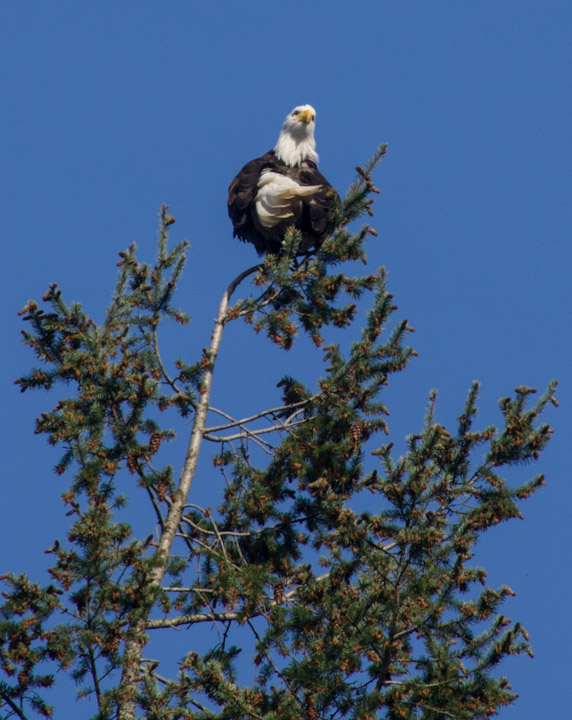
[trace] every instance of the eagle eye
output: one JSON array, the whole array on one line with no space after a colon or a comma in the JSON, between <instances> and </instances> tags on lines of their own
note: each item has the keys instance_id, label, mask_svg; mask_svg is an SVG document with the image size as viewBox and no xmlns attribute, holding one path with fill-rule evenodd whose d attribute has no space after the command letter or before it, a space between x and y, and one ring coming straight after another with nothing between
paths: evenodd
<instances>
[{"instance_id":1,"label":"eagle eye","mask_svg":"<svg viewBox=\"0 0 572 720\"><path fill-rule=\"evenodd\" d=\"M292 113L293 116L296 116L300 114L300 111L298 110L294 110Z\"/></svg>"}]
</instances>

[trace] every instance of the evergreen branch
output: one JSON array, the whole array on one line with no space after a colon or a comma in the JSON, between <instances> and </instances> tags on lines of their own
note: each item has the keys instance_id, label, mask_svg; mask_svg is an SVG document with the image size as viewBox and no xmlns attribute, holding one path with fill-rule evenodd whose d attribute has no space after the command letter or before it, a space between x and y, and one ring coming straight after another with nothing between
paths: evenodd
<instances>
[{"instance_id":1,"label":"evergreen branch","mask_svg":"<svg viewBox=\"0 0 572 720\"><path fill-rule=\"evenodd\" d=\"M263 651L264 656L269 664L273 669L277 677L281 679L293 700L299 706L301 711L303 709L297 694L285 674L281 672L272 659L269 653L264 650ZM259 646L262 646L261 637L252 623L248 618L247 623L258 642Z\"/></svg>"},{"instance_id":2,"label":"evergreen branch","mask_svg":"<svg viewBox=\"0 0 572 720\"><path fill-rule=\"evenodd\" d=\"M356 185L356 189L361 188L363 184L367 185L368 181L372 182L370 177L373 170L385 154L387 154L388 143L383 143L379 145L374 154L368 161L364 169L356 168L360 177ZM374 193L377 189L373 189Z\"/></svg>"},{"instance_id":3,"label":"evergreen branch","mask_svg":"<svg viewBox=\"0 0 572 720\"><path fill-rule=\"evenodd\" d=\"M442 707L433 707L424 703L419 702L415 702L411 704L424 709L441 715L455 719L459 719L459 716L443 709Z\"/></svg>"},{"instance_id":4,"label":"evergreen branch","mask_svg":"<svg viewBox=\"0 0 572 720\"><path fill-rule=\"evenodd\" d=\"M28 717L24 713L14 702L7 693L1 691L0 696L1 700L7 703L15 714L22 720L28 720Z\"/></svg>"},{"instance_id":5,"label":"evergreen branch","mask_svg":"<svg viewBox=\"0 0 572 720\"><path fill-rule=\"evenodd\" d=\"M247 301L238 301L229 311L229 319L233 319L250 315L255 307L258 312L276 300L280 293L280 289L274 289L271 285L259 295L251 298ZM260 265L255 268L260 269Z\"/></svg>"}]
</instances>

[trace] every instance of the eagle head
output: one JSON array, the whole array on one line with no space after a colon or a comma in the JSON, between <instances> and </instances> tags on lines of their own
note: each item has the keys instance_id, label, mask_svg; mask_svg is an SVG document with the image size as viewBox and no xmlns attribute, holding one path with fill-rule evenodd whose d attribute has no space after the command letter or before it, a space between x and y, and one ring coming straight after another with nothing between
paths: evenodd
<instances>
[{"instance_id":1,"label":"eagle head","mask_svg":"<svg viewBox=\"0 0 572 720\"><path fill-rule=\"evenodd\" d=\"M310 105L306 104L296 107L286 116L277 142L274 148L274 152L278 158L291 167L299 166L305 160L318 161L318 155L315 149L316 145L314 137L316 110Z\"/></svg>"}]
</instances>

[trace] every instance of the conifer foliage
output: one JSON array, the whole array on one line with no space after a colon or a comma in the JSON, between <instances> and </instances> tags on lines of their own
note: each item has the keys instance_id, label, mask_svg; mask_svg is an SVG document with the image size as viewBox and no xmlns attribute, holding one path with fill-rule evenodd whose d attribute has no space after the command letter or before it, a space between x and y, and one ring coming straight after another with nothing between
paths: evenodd
<instances>
[{"instance_id":1,"label":"conifer foliage","mask_svg":"<svg viewBox=\"0 0 572 720\"><path fill-rule=\"evenodd\" d=\"M39 584L22 575L4 575L3 605L0 609L0 718L70 717L70 708L51 708L50 690L63 670L73 676L95 719L262 720L488 718L518 697L495 668L505 656L531 652L526 631L501 613L511 588L487 586L486 572L470 562L479 536L496 524L520 516L520 503L544 483L541 474L516 487L503 478L503 469L537 459L552 431L538 417L554 396L555 383L534 403L534 390L523 386L501 401L504 426L476 428L478 384L472 385L457 427L449 431L434 419L436 396L432 393L420 432L408 436L406 452L398 458L389 439L388 410L382 402L383 389L415 353L406 343L412 330L406 321L393 321L394 306L383 269L360 277L349 274L365 256L364 243L375 231L368 225L351 232L350 223L370 212L374 187L370 174L387 149L382 145L336 208L336 229L314 256L298 255L299 233L289 230L281 253L238 275L223 295L209 346L195 362L164 363L159 348L159 326L168 319L185 325L189 318L171 304L185 261L186 243L168 248L168 230L173 219L162 209L157 260L153 266L137 261L134 245L120 255L118 284L103 323L96 325L78 304L67 306L58 287L50 285L41 305L30 301L21 312L28 329L23 335L39 365L18 381L23 392L39 387L61 393L54 407L37 418L36 431L62 450L55 472L70 482L62 497L69 524L47 552L53 557L49 584ZM279 390L273 406L237 419L210 404L218 352L226 325L239 320L286 351L304 334L328 365L312 388L290 375L276 378ZM136 537L128 503L142 493L152 512L148 532ZM169 663L156 659L155 647L169 648L169 634L183 632L189 649ZM198 505L192 490L216 477L224 491L207 507ZM167 442L172 456L178 437L183 443L179 468L161 459ZM352 343L343 342L344 330L358 319L365 324ZM251 296L231 303L234 291L250 277ZM370 309L364 322L357 311L367 302ZM177 672L163 670L177 660Z\"/></svg>"}]
</instances>

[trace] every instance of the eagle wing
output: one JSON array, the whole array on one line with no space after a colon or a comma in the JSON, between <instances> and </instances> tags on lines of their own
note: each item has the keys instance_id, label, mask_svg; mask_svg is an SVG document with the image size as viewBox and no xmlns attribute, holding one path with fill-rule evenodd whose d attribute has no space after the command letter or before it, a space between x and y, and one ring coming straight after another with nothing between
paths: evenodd
<instances>
[{"instance_id":1,"label":"eagle wing","mask_svg":"<svg viewBox=\"0 0 572 720\"><path fill-rule=\"evenodd\" d=\"M318 237L323 236L329 229L332 219L332 209L331 202L332 194L337 194L325 177L319 171L314 163L308 162L309 167L295 168L291 169L297 171L299 176L298 181L301 185L321 185L321 190L313 195L308 202L304 204L304 214L303 223L307 226L306 230Z\"/></svg>"},{"instance_id":2,"label":"eagle wing","mask_svg":"<svg viewBox=\"0 0 572 720\"><path fill-rule=\"evenodd\" d=\"M233 236L238 237L242 240L251 242L255 245L258 252L263 252L265 248L264 239L255 227L251 212L258 189L258 184L262 171L269 169L275 170L279 164L272 151L249 162L242 168L230 184L228 196L228 213L234 227Z\"/></svg>"}]
</instances>

